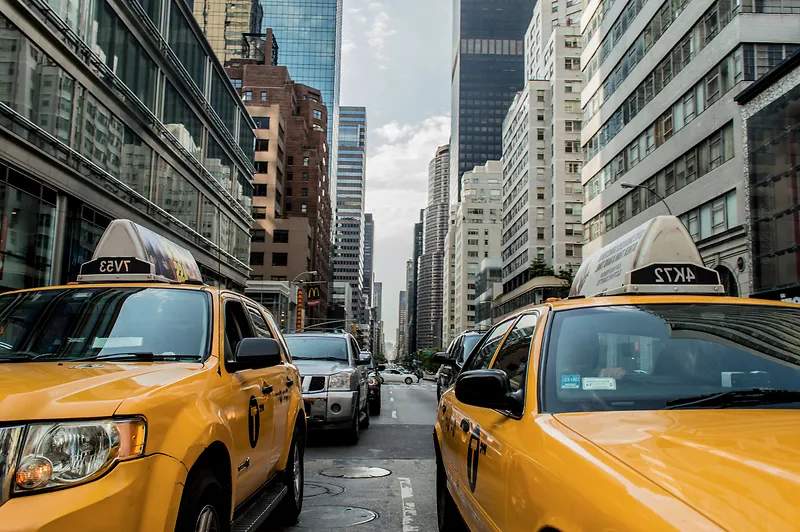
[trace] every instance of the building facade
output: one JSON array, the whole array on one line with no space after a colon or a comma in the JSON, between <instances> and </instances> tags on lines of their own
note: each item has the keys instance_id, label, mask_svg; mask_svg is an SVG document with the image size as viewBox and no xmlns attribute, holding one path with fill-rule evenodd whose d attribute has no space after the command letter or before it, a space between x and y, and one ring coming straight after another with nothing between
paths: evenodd
<instances>
[{"instance_id":1,"label":"building facade","mask_svg":"<svg viewBox=\"0 0 800 532\"><path fill-rule=\"evenodd\" d=\"M331 191L335 190L338 146L338 129L340 96L343 0L258 0L263 12L261 34L271 29L279 45L279 64L287 67L291 76L295 81L318 89L331 117L327 140L331 150L328 161L330 167Z\"/></svg>"},{"instance_id":2,"label":"building facade","mask_svg":"<svg viewBox=\"0 0 800 532\"><path fill-rule=\"evenodd\" d=\"M490 160L500 160L502 153L502 126L503 118L514 95L524 87L524 35L537 0L454 0L453 57L451 88L451 183L449 196L452 203L459 202L463 173Z\"/></svg>"},{"instance_id":3,"label":"building facade","mask_svg":"<svg viewBox=\"0 0 800 532\"><path fill-rule=\"evenodd\" d=\"M475 322L475 328L479 330L488 330L493 323L492 303L496 297L502 294L502 260L495 258L485 258L480 264L476 282L476 290L475 305L476 309Z\"/></svg>"},{"instance_id":4,"label":"building facade","mask_svg":"<svg viewBox=\"0 0 800 532\"><path fill-rule=\"evenodd\" d=\"M336 207L335 218L333 264L333 281L350 283L353 297L351 304L353 313L358 313L364 286L365 221L366 155L367 116L365 107L342 107L338 133L339 148L335 202Z\"/></svg>"},{"instance_id":5,"label":"building facade","mask_svg":"<svg viewBox=\"0 0 800 532\"><path fill-rule=\"evenodd\" d=\"M5 2L0 7L0 62L4 73L0 81L0 138L0 215L2 219L0 290L28 288L74 281L82 263L89 260L106 226L115 218L127 218L167 236L194 254L206 282L243 290L249 271L254 135L253 122L196 23L186 2L147 4L99 0L90 11L83 3Z\"/></svg>"},{"instance_id":6,"label":"building facade","mask_svg":"<svg viewBox=\"0 0 800 532\"><path fill-rule=\"evenodd\" d=\"M239 58L270 59L270 64L277 64L277 44L271 31L262 34L263 16L263 9L257 0L250 0L246 2L235 2L228 0L197 0L192 5L193 14L216 56L225 67L230 60Z\"/></svg>"},{"instance_id":7,"label":"building facade","mask_svg":"<svg viewBox=\"0 0 800 532\"><path fill-rule=\"evenodd\" d=\"M800 179L800 49L792 56L736 97L742 111L744 139L742 149L745 154L745 189L749 210L748 238L752 261L749 266L743 263L737 264L737 269L750 271L750 291L754 297L800 303Z\"/></svg>"},{"instance_id":8,"label":"building facade","mask_svg":"<svg viewBox=\"0 0 800 532\"><path fill-rule=\"evenodd\" d=\"M423 252L424 238L424 229L425 209L420 210L420 221L415 224L413 230L413 252L410 267L407 263L407 284L409 287L409 309L408 313L409 331L407 336L408 340L408 354L414 355L418 348L417 343L418 309L419 268L420 258Z\"/></svg>"},{"instance_id":9,"label":"building facade","mask_svg":"<svg viewBox=\"0 0 800 532\"><path fill-rule=\"evenodd\" d=\"M408 292L404 290L399 292L398 313L398 323L397 336L395 344L395 358L400 358L406 351L406 340L407 318L408 305L407 296Z\"/></svg>"},{"instance_id":10,"label":"building facade","mask_svg":"<svg viewBox=\"0 0 800 532\"><path fill-rule=\"evenodd\" d=\"M310 321L321 320L327 316L331 235L331 201L327 168L327 110L317 89L296 83L291 78L286 67L261 64L250 60L232 60L226 70L235 86L240 86L242 97L256 124L255 181L257 193L253 214L253 235L256 242L251 251L252 281L268 280L290 283L303 272L317 271L314 281L320 283L321 304L303 310Z\"/></svg>"},{"instance_id":11,"label":"building facade","mask_svg":"<svg viewBox=\"0 0 800 532\"><path fill-rule=\"evenodd\" d=\"M477 303L477 281L480 264L485 259L499 259L501 253L502 213L502 184L503 166L500 161L487 161L486 165L476 167L471 171L464 174L461 200L457 205L454 222L450 229L452 248L449 253L454 257L452 263L454 292L452 308L453 323L445 323L445 329L451 331L449 339L462 332L476 327Z\"/></svg>"},{"instance_id":12,"label":"building facade","mask_svg":"<svg viewBox=\"0 0 800 532\"><path fill-rule=\"evenodd\" d=\"M363 249L364 263L363 286L363 292L367 299L367 305L372 307L373 293L374 271L374 236L375 232L374 223L374 218L372 213L365 213L364 222L364 240Z\"/></svg>"},{"instance_id":13,"label":"building facade","mask_svg":"<svg viewBox=\"0 0 800 532\"><path fill-rule=\"evenodd\" d=\"M654 216L670 211L682 218L707 264L729 280L728 292L748 296L750 271L738 269L740 261L748 262L745 183L742 147L743 125L740 111L733 97L797 47L800 13L791 1L768 6L749 0L739 3L716 0L669 2L644 2L633 0L626 3L592 2L582 15L583 126L581 135L585 161L582 172L585 203L583 213L586 256Z\"/></svg>"},{"instance_id":14,"label":"building facade","mask_svg":"<svg viewBox=\"0 0 800 532\"><path fill-rule=\"evenodd\" d=\"M420 259L417 317L418 321L417 334L418 349L426 349L443 346L442 341L444 281L444 254L449 222L449 145L438 147L434 158L429 163L428 202L425 213L423 253Z\"/></svg>"}]
</instances>

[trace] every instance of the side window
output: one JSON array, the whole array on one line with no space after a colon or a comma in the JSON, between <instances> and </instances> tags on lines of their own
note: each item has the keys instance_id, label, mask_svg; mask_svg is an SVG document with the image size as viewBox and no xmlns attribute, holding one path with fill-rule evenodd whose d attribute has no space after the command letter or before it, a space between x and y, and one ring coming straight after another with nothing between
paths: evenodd
<instances>
[{"instance_id":1,"label":"side window","mask_svg":"<svg viewBox=\"0 0 800 532\"><path fill-rule=\"evenodd\" d=\"M477 346L464 366L463 371L483 369L487 369L500 342L505 334L516 319L510 319L498 325L486 335L481 344Z\"/></svg>"},{"instance_id":2,"label":"side window","mask_svg":"<svg viewBox=\"0 0 800 532\"><path fill-rule=\"evenodd\" d=\"M538 318L538 314L528 314L521 317L512 330L496 356L492 368L502 370L508 375L512 392L523 388L530 351L531 341Z\"/></svg>"},{"instance_id":3,"label":"side window","mask_svg":"<svg viewBox=\"0 0 800 532\"><path fill-rule=\"evenodd\" d=\"M351 345L353 352L353 359L356 363L357 362L360 354L360 349L355 339L351 338L350 341L351 341Z\"/></svg>"},{"instance_id":4,"label":"side window","mask_svg":"<svg viewBox=\"0 0 800 532\"><path fill-rule=\"evenodd\" d=\"M248 305L247 308L254 327L255 327L257 336L264 338L274 338L261 312L256 308Z\"/></svg>"},{"instance_id":5,"label":"side window","mask_svg":"<svg viewBox=\"0 0 800 532\"><path fill-rule=\"evenodd\" d=\"M243 306L239 300L233 299L226 299L224 306L224 311L225 321L224 325L225 335L225 360L232 361L239 343L243 339L255 336L252 331Z\"/></svg>"}]
</instances>

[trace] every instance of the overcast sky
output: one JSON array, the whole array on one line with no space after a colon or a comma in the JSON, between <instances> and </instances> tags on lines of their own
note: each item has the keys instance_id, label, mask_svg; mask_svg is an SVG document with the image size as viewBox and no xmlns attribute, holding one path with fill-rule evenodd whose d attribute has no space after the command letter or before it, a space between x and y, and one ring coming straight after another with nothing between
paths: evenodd
<instances>
[{"instance_id":1,"label":"overcast sky","mask_svg":"<svg viewBox=\"0 0 800 532\"><path fill-rule=\"evenodd\" d=\"M385 340L394 343L396 338L399 292L405 289L405 264L412 254L413 226L427 202L427 169L437 147L450 141L450 73L452 0L344 0L343 52L341 106L366 106L368 116L366 210L374 214L375 226L374 267L376 280L383 283L383 315Z\"/></svg>"}]
</instances>

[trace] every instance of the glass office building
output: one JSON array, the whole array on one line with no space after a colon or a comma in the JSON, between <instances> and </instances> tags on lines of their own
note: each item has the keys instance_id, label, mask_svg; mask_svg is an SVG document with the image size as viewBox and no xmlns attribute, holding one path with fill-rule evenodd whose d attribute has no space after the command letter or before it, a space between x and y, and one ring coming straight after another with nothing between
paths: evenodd
<instances>
[{"instance_id":1,"label":"glass office building","mask_svg":"<svg viewBox=\"0 0 800 532\"><path fill-rule=\"evenodd\" d=\"M454 204L459 200L463 173L483 164L488 160L500 160L502 156L502 121L516 93L525 87L524 36L532 17L536 0L455 0L452 82L450 202Z\"/></svg>"},{"instance_id":2,"label":"glass office building","mask_svg":"<svg viewBox=\"0 0 800 532\"><path fill-rule=\"evenodd\" d=\"M81 263L90 259L102 232L113 218L129 218L169 237L193 252L207 282L242 289L249 273L249 261L254 143L254 124L196 24L189 6L181 0L143 0L136 2L93 0L72 3L51 0L38 2L6 2L0 5L0 94L0 186L0 291L75 281Z\"/></svg>"},{"instance_id":3,"label":"glass office building","mask_svg":"<svg viewBox=\"0 0 800 532\"><path fill-rule=\"evenodd\" d=\"M336 183L335 171L337 167L339 106L341 67L343 0L259 0L263 12L262 33L271 28L280 50L278 64L287 67L292 80L320 90L324 103L333 117L332 126L328 128L328 144L331 148L330 170L329 174L332 191Z\"/></svg>"}]
</instances>

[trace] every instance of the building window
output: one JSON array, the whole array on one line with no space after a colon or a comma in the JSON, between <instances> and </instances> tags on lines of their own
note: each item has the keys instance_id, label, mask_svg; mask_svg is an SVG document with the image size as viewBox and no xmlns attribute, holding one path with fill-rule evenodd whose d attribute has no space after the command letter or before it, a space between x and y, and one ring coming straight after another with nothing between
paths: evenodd
<instances>
[{"instance_id":1,"label":"building window","mask_svg":"<svg viewBox=\"0 0 800 532\"><path fill-rule=\"evenodd\" d=\"M309 172L303 172L302 177L302 181L304 182L308 182L309 180Z\"/></svg>"},{"instance_id":2,"label":"building window","mask_svg":"<svg viewBox=\"0 0 800 532\"><path fill-rule=\"evenodd\" d=\"M231 79L232 84L234 88L239 89L241 89L243 85L242 84L242 80L240 79Z\"/></svg>"},{"instance_id":3,"label":"building window","mask_svg":"<svg viewBox=\"0 0 800 532\"><path fill-rule=\"evenodd\" d=\"M536 219L541 221L545 219L545 207L537 207L536 212Z\"/></svg>"},{"instance_id":4,"label":"building window","mask_svg":"<svg viewBox=\"0 0 800 532\"><path fill-rule=\"evenodd\" d=\"M288 266L288 253L280 253L272 252L272 266Z\"/></svg>"},{"instance_id":5,"label":"building window","mask_svg":"<svg viewBox=\"0 0 800 532\"><path fill-rule=\"evenodd\" d=\"M257 206L252 209L254 219L266 219L266 207L257 207Z\"/></svg>"},{"instance_id":6,"label":"building window","mask_svg":"<svg viewBox=\"0 0 800 532\"><path fill-rule=\"evenodd\" d=\"M252 91L250 90L248 90L244 92L244 95L243 100L247 101L251 101L253 96Z\"/></svg>"},{"instance_id":7,"label":"building window","mask_svg":"<svg viewBox=\"0 0 800 532\"><path fill-rule=\"evenodd\" d=\"M308 168L310 160L309 157L303 157L303 166Z\"/></svg>"},{"instance_id":8,"label":"building window","mask_svg":"<svg viewBox=\"0 0 800 532\"><path fill-rule=\"evenodd\" d=\"M256 173L263 174L264 174L268 173L269 167L269 163L266 161L256 161L255 164Z\"/></svg>"},{"instance_id":9,"label":"building window","mask_svg":"<svg viewBox=\"0 0 800 532\"><path fill-rule=\"evenodd\" d=\"M289 230L282 230L276 229L273 233L273 243L289 243Z\"/></svg>"},{"instance_id":10,"label":"building window","mask_svg":"<svg viewBox=\"0 0 800 532\"><path fill-rule=\"evenodd\" d=\"M267 130L270 129L270 117L261 117L253 116L253 119L256 125L256 129L263 129Z\"/></svg>"},{"instance_id":11,"label":"building window","mask_svg":"<svg viewBox=\"0 0 800 532\"><path fill-rule=\"evenodd\" d=\"M543 109L537 109L537 121L544 121L545 119L545 110Z\"/></svg>"},{"instance_id":12,"label":"building window","mask_svg":"<svg viewBox=\"0 0 800 532\"><path fill-rule=\"evenodd\" d=\"M256 243L262 243L266 241L266 231L261 229L251 229L251 242Z\"/></svg>"},{"instance_id":13,"label":"building window","mask_svg":"<svg viewBox=\"0 0 800 532\"><path fill-rule=\"evenodd\" d=\"M537 140L541 140L541 141L545 140L545 129L541 128L537 129Z\"/></svg>"},{"instance_id":14,"label":"building window","mask_svg":"<svg viewBox=\"0 0 800 532\"><path fill-rule=\"evenodd\" d=\"M545 238L545 228L543 227L537 227L537 240L544 240Z\"/></svg>"},{"instance_id":15,"label":"building window","mask_svg":"<svg viewBox=\"0 0 800 532\"><path fill-rule=\"evenodd\" d=\"M264 91L262 91L261 94L261 101L266 101L267 99L267 93Z\"/></svg>"},{"instance_id":16,"label":"building window","mask_svg":"<svg viewBox=\"0 0 800 532\"><path fill-rule=\"evenodd\" d=\"M256 142L256 151L269 151L269 139L257 139Z\"/></svg>"},{"instance_id":17,"label":"building window","mask_svg":"<svg viewBox=\"0 0 800 532\"><path fill-rule=\"evenodd\" d=\"M265 253L263 252L250 252L250 266L264 266Z\"/></svg>"},{"instance_id":18,"label":"building window","mask_svg":"<svg viewBox=\"0 0 800 532\"><path fill-rule=\"evenodd\" d=\"M565 202L565 214L570 215L581 215L582 204L575 202Z\"/></svg>"},{"instance_id":19,"label":"building window","mask_svg":"<svg viewBox=\"0 0 800 532\"><path fill-rule=\"evenodd\" d=\"M566 120L565 123L565 132L580 132L582 123L579 121Z\"/></svg>"},{"instance_id":20,"label":"building window","mask_svg":"<svg viewBox=\"0 0 800 532\"><path fill-rule=\"evenodd\" d=\"M266 197L268 194L268 186L265 184L255 184L254 187L253 196L256 197Z\"/></svg>"},{"instance_id":21,"label":"building window","mask_svg":"<svg viewBox=\"0 0 800 532\"><path fill-rule=\"evenodd\" d=\"M302 188L301 192L301 196L304 197L308 197L308 188Z\"/></svg>"},{"instance_id":22,"label":"building window","mask_svg":"<svg viewBox=\"0 0 800 532\"><path fill-rule=\"evenodd\" d=\"M580 70L580 58L574 57L565 57L565 69L570 70Z\"/></svg>"},{"instance_id":23,"label":"building window","mask_svg":"<svg viewBox=\"0 0 800 532\"><path fill-rule=\"evenodd\" d=\"M307 203L302 203L301 206L301 213L303 214L307 214L308 208L308 207Z\"/></svg>"},{"instance_id":24,"label":"building window","mask_svg":"<svg viewBox=\"0 0 800 532\"><path fill-rule=\"evenodd\" d=\"M537 199L540 200L544 200L545 198L545 188L543 187L537 187L536 191L537 193Z\"/></svg>"},{"instance_id":25,"label":"building window","mask_svg":"<svg viewBox=\"0 0 800 532\"><path fill-rule=\"evenodd\" d=\"M322 118L322 114L320 110L314 109L313 111L313 115L314 119L319 120L323 119Z\"/></svg>"},{"instance_id":26,"label":"building window","mask_svg":"<svg viewBox=\"0 0 800 532\"><path fill-rule=\"evenodd\" d=\"M580 142L576 141L569 140L565 142L565 153L580 153L581 149Z\"/></svg>"}]
</instances>

